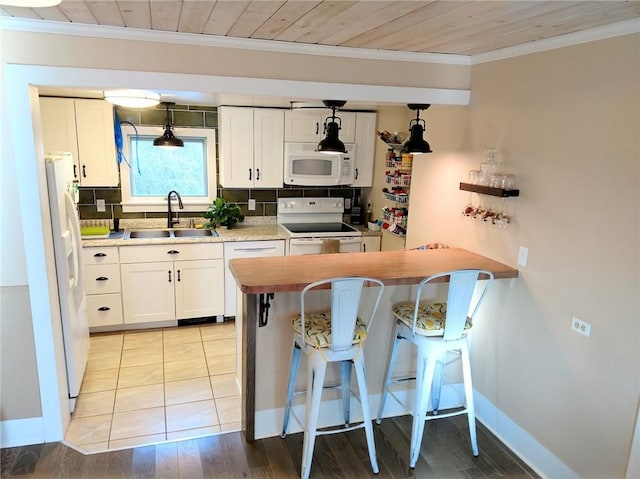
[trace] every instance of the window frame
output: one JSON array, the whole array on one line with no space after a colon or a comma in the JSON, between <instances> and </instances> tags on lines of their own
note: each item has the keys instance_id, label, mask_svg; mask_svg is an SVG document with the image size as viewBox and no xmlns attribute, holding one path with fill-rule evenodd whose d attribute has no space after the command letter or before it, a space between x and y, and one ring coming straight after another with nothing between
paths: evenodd
<instances>
[{"instance_id":1,"label":"window frame","mask_svg":"<svg viewBox=\"0 0 640 479\"><path fill-rule=\"evenodd\" d=\"M217 195L217 183L216 130L209 128L173 128L174 135L182 139L191 138L204 139L205 143L207 176L206 180L208 195L199 197L181 196L185 212L202 212L213 202ZM140 212L165 212L167 208L167 198L158 196L136 197L131 197L131 183L130 176L131 172L128 164L123 161L120 165L120 174L122 198L121 203L123 213ZM125 157L131 164L132 168L136 168L129 147L129 138L137 133L131 125L122 124L123 150ZM149 136L158 137L163 135L164 127L142 126L136 126L138 136Z\"/></svg>"}]
</instances>

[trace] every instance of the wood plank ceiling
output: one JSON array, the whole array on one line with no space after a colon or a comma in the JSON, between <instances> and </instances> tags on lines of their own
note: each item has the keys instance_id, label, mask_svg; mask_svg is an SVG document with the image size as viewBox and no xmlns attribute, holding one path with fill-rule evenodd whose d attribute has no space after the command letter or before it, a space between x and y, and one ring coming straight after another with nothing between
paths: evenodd
<instances>
[{"instance_id":1,"label":"wood plank ceiling","mask_svg":"<svg viewBox=\"0 0 640 479\"><path fill-rule=\"evenodd\" d=\"M640 19L640 0L570 1L545 0L477 1L456 1L448 0L420 1L338 0L217 0L63 0L57 7L33 8L1 6L1 15L82 24L101 25L141 29L334 46L398 51L474 55L632 19Z\"/></svg>"}]
</instances>

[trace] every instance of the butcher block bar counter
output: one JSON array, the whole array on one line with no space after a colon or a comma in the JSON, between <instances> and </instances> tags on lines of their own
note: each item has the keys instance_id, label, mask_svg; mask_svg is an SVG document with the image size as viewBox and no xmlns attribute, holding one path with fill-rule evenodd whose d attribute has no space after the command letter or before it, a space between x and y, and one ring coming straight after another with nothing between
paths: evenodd
<instances>
[{"instance_id":1,"label":"butcher block bar counter","mask_svg":"<svg viewBox=\"0 0 640 479\"><path fill-rule=\"evenodd\" d=\"M299 292L310 283L327 278L350 276L362 276L380 279L385 285L385 300L381 303L364 351L377 349L378 354L366 359L369 380L380 387L369 388L370 394L381 390L388 339L393 327L390 311L391 303L411 299L411 289L406 286L417 285L423 278L445 271L460 269L483 269L493 272L496 279L510 279L519 277L516 269L483 256L458 248L397 251L232 259L228 265L243 295L242 323L238 325L240 316L236 315L236 327L242 328L242 372L243 376L242 399L243 427L247 441L279 433L275 426L280 417L277 413L284 405L292 336L290 321L291 315L299 312ZM328 297L319 299L316 307L328 306ZM371 342L381 343L372 347Z\"/></svg>"}]
</instances>

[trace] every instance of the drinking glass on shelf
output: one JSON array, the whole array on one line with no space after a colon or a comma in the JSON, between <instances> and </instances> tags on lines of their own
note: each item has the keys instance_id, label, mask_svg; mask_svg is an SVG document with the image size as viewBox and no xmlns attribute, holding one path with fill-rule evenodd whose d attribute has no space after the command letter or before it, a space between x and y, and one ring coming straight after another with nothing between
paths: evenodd
<instances>
[{"instance_id":1,"label":"drinking glass on shelf","mask_svg":"<svg viewBox=\"0 0 640 479\"><path fill-rule=\"evenodd\" d=\"M499 174L495 174L495 173L491 175L489 186L495 188L503 188L503 184L504 176L506 175Z\"/></svg>"},{"instance_id":2,"label":"drinking glass on shelf","mask_svg":"<svg viewBox=\"0 0 640 479\"><path fill-rule=\"evenodd\" d=\"M504 174L502 178L502 188L506 190L512 190L516 189L515 175L511 174Z\"/></svg>"},{"instance_id":3,"label":"drinking glass on shelf","mask_svg":"<svg viewBox=\"0 0 640 479\"><path fill-rule=\"evenodd\" d=\"M480 176L480 171L478 170L470 170L469 173L469 183L475 185L479 184Z\"/></svg>"}]
</instances>

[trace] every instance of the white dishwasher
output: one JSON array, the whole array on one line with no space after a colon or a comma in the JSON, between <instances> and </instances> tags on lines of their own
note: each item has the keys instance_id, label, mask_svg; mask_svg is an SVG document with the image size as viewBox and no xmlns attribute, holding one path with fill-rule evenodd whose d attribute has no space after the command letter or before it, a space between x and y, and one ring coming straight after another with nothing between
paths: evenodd
<instances>
[{"instance_id":1,"label":"white dishwasher","mask_svg":"<svg viewBox=\"0 0 640 479\"><path fill-rule=\"evenodd\" d=\"M229 269L229 260L236 258L266 257L271 256L285 256L285 240L267 240L263 241L225 242L224 247L225 275L225 298L224 317L236 316L237 285L234 278Z\"/></svg>"}]
</instances>

